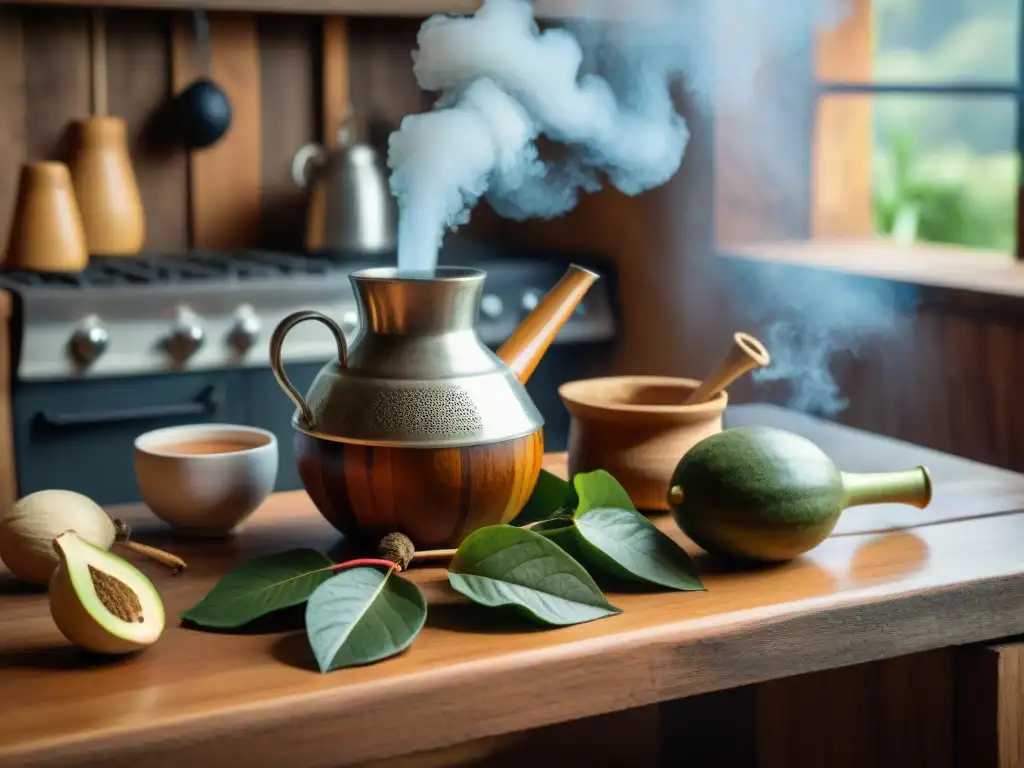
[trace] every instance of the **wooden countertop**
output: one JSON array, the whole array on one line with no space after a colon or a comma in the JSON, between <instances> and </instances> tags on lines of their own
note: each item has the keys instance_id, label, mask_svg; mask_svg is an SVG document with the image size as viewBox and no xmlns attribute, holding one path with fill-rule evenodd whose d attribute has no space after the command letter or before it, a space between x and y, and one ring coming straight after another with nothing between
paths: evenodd
<instances>
[{"instance_id":1,"label":"wooden countertop","mask_svg":"<svg viewBox=\"0 0 1024 768\"><path fill-rule=\"evenodd\" d=\"M1024 477L761 405L730 408L729 423L774 423L812 437L846 469L870 471L927 463L935 479L934 508L912 514L920 528L837 534L797 562L762 570L731 573L700 557L698 561L708 592L612 594L623 614L597 622L554 630L536 630L516 621L483 621L475 606L450 605L443 570L414 571L433 602L427 626L407 653L375 665L319 675L301 629L276 633L218 634L183 629L172 622L157 645L135 657L107 661L86 658L64 642L49 618L45 595L26 591L0 572L0 765L35 765L255 766L335 766L411 752L799 673L1023 633L1024 512ZM337 540L301 492L272 497L241 534L225 542L178 543L140 508L117 511L134 524L138 539L158 543L187 557L191 569L180 578L143 563L164 596L170 617L192 604L232 565L254 555L300 546L328 548ZM853 529L906 523L902 509L881 507L847 512ZM553 455L547 466L564 473L564 456Z\"/></svg>"}]
</instances>

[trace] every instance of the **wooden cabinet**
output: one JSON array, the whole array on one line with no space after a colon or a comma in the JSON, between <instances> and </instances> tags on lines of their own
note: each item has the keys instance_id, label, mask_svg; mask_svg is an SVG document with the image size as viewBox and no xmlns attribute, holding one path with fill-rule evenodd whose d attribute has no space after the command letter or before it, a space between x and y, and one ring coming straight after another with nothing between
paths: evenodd
<instances>
[{"instance_id":1,"label":"wooden cabinet","mask_svg":"<svg viewBox=\"0 0 1024 768\"><path fill-rule=\"evenodd\" d=\"M1017 768L1024 764L1024 642L959 649L956 656L955 674L957 685L957 699L955 703L955 715L957 742L957 765L972 768Z\"/></svg>"}]
</instances>

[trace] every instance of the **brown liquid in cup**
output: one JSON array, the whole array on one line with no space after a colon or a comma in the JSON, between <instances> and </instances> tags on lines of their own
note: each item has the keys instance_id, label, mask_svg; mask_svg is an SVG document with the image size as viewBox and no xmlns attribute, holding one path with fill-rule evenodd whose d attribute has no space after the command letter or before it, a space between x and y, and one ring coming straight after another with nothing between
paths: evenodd
<instances>
[{"instance_id":1,"label":"brown liquid in cup","mask_svg":"<svg viewBox=\"0 0 1024 768\"><path fill-rule=\"evenodd\" d=\"M191 440L170 444L162 445L158 448L161 452L185 455L204 455L234 453L258 447L262 444L257 444L235 440L219 439L210 439L206 440Z\"/></svg>"}]
</instances>

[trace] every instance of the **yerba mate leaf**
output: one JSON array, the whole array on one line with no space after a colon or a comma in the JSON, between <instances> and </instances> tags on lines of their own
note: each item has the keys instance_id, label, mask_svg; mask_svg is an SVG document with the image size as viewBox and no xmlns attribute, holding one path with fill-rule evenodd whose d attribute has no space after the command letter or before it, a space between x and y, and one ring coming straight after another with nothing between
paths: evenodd
<instances>
[{"instance_id":1,"label":"yerba mate leaf","mask_svg":"<svg viewBox=\"0 0 1024 768\"><path fill-rule=\"evenodd\" d=\"M531 526L529 529L544 536L555 543L574 559L582 565L592 574L594 573L583 558L584 554L573 517L554 517Z\"/></svg>"},{"instance_id":2,"label":"yerba mate leaf","mask_svg":"<svg viewBox=\"0 0 1024 768\"><path fill-rule=\"evenodd\" d=\"M254 558L237 567L221 578L210 592L195 605L181 614L182 619L210 628L237 628L267 614L305 602L317 587L331 577L333 562L323 554L311 549L295 549L280 553Z\"/></svg>"},{"instance_id":3,"label":"yerba mate leaf","mask_svg":"<svg viewBox=\"0 0 1024 768\"><path fill-rule=\"evenodd\" d=\"M586 622L619 613L620 609L608 603L600 589L584 568L560 547L542 535L530 530L504 525L496 525L478 529L463 541L449 567L449 582L453 588L475 602L488 607L510 607L539 623L550 625L568 625Z\"/></svg>"},{"instance_id":4,"label":"yerba mate leaf","mask_svg":"<svg viewBox=\"0 0 1024 768\"><path fill-rule=\"evenodd\" d=\"M306 633L322 674L340 668L368 664L399 654L410 646L424 625L427 613L427 605L423 594L415 584L395 574L394 570L362 566L342 571L319 586L309 599L306 608Z\"/></svg>"},{"instance_id":5,"label":"yerba mate leaf","mask_svg":"<svg viewBox=\"0 0 1024 768\"><path fill-rule=\"evenodd\" d=\"M575 524L581 561L621 578L650 583L683 591L700 591L704 589L691 558L678 544L636 510L600 507L591 509L576 517Z\"/></svg>"},{"instance_id":6,"label":"yerba mate leaf","mask_svg":"<svg viewBox=\"0 0 1024 768\"><path fill-rule=\"evenodd\" d=\"M604 470L596 470L591 472L577 474L572 481L578 500L575 510L575 516L579 517L591 509L598 508L614 508L630 510L635 510L635 506L627 493L613 476Z\"/></svg>"},{"instance_id":7,"label":"yerba mate leaf","mask_svg":"<svg viewBox=\"0 0 1024 768\"><path fill-rule=\"evenodd\" d=\"M572 491L571 485L555 475L542 469L530 498L519 514L511 524L517 526L523 525L550 518L561 510L566 508L566 502ZM571 512L572 506L567 508Z\"/></svg>"}]
</instances>

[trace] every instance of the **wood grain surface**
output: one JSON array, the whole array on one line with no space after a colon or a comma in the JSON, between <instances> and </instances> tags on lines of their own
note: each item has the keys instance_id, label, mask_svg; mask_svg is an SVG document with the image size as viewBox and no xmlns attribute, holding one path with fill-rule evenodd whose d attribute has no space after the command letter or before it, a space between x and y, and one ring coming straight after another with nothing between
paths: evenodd
<instances>
[{"instance_id":1,"label":"wood grain surface","mask_svg":"<svg viewBox=\"0 0 1024 768\"><path fill-rule=\"evenodd\" d=\"M958 686L958 699L956 703L956 736L958 765L973 768L1017 768L1024 764L1024 644L1017 642L963 649L957 653L955 675Z\"/></svg>"},{"instance_id":2,"label":"wood grain surface","mask_svg":"<svg viewBox=\"0 0 1024 768\"><path fill-rule=\"evenodd\" d=\"M541 467L544 438L540 430L524 437L499 443L458 448L427 449L378 447L332 442L301 434L296 435L296 453L299 472L306 489L318 509L342 534L367 536L374 542L391 532L400 531L409 536L419 549L455 547L472 531L483 526L509 522L519 513L531 494Z\"/></svg>"},{"instance_id":3,"label":"wood grain surface","mask_svg":"<svg viewBox=\"0 0 1024 768\"><path fill-rule=\"evenodd\" d=\"M306 208L307 192L294 183L291 171L292 159L299 148L318 137L315 66L311 53L319 27L314 18L275 15L257 18L260 48L261 106L261 199L260 204L261 244L266 247L296 250L302 245Z\"/></svg>"},{"instance_id":4,"label":"wood grain surface","mask_svg":"<svg viewBox=\"0 0 1024 768\"><path fill-rule=\"evenodd\" d=\"M11 386L11 362L13 355L11 344L11 324L12 302L11 295L5 291L0 291L0 508L6 508L17 499L17 484L16 461L13 432Z\"/></svg>"},{"instance_id":5,"label":"wood grain surface","mask_svg":"<svg viewBox=\"0 0 1024 768\"><path fill-rule=\"evenodd\" d=\"M322 92L321 97L321 142L330 149L337 145L337 131L342 122L349 114L351 102L349 39L348 19L340 16L328 16L322 20L321 73Z\"/></svg>"},{"instance_id":6,"label":"wood grain surface","mask_svg":"<svg viewBox=\"0 0 1024 768\"><path fill-rule=\"evenodd\" d=\"M31 160L67 160L67 131L70 123L89 115L90 83L89 12L75 7L56 14L45 9L34 8L25 11L22 17L24 50L27 157Z\"/></svg>"},{"instance_id":7,"label":"wood grain surface","mask_svg":"<svg viewBox=\"0 0 1024 768\"><path fill-rule=\"evenodd\" d=\"M160 110L172 93L170 41L171 23L169 17L120 11L106 13L107 74L110 114L122 117L127 123L130 156L142 197L146 216L146 250L182 249L188 246L188 156L172 145L162 131Z\"/></svg>"},{"instance_id":8,"label":"wood grain surface","mask_svg":"<svg viewBox=\"0 0 1024 768\"><path fill-rule=\"evenodd\" d=\"M376 665L319 675L301 630L233 634L205 633L170 624L162 641L138 656L110 661L88 658L66 645L49 618L45 598L0 575L0 699L20 702L0 720L0 764L100 766L113 759L156 767L165 765L338 766L425 750L732 687L1024 632L1024 573L1018 543L1024 535L1024 514L1014 513L926 526L910 531L834 536L800 560L766 570L732 571L702 557L697 559L707 593L609 593L621 616L553 631L535 631L513 618L482 614L475 606L439 605L448 589L443 569L430 568L409 573L426 589L433 606L427 626L407 653ZM181 542L137 507L112 511L132 523L138 539L176 551L190 561L190 570L178 578L144 562L172 617L199 599L226 570L252 556L302 546L330 549L338 539L303 493L275 494L239 534L226 541ZM920 450L887 439L863 438L864 460L881 469L918 460ZM958 493L959 486L987 476L987 468L950 459L946 470L935 471L936 497ZM809 432L835 456L857 435L795 416L786 422L795 431ZM773 408L749 407L733 411L748 420L786 419ZM1017 476L995 472L991 482L1021 483ZM564 472L565 456L552 456L546 466ZM656 523L681 540L667 518Z\"/></svg>"},{"instance_id":9,"label":"wood grain surface","mask_svg":"<svg viewBox=\"0 0 1024 768\"><path fill-rule=\"evenodd\" d=\"M909 768L982 768L974 765L954 762L952 651L941 649L897 658L763 683L757 690L757 768L868 768L874 766Z\"/></svg>"},{"instance_id":10,"label":"wood grain surface","mask_svg":"<svg viewBox=\"0 0 1024 768\"><path fill-rule=\"evenodd\" d=\"M24 55L22 19L17 10L9 7L2 7L0 11L0 49L5 53L0 59L0 102L4 107L0 112L0 202L0 247L6 249L10 230L11 217L15 206L20 168L25 159L27 151Z\"/></svg>"}]
</instances>

